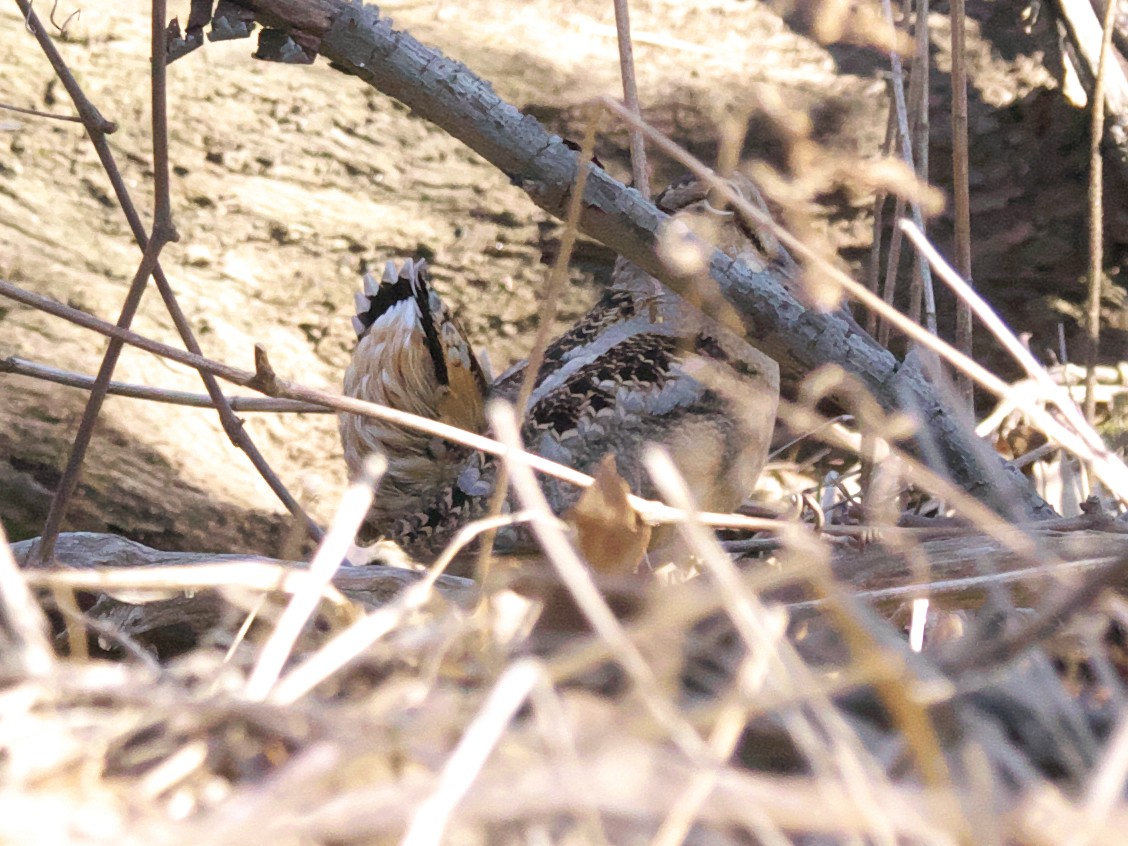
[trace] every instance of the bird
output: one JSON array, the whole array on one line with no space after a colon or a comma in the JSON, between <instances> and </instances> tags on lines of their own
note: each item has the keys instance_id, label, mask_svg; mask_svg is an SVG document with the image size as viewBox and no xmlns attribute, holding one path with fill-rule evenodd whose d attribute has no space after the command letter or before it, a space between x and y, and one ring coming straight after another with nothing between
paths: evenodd
<instances>
[{"instance_id":1,"label":"bird","mask_svg":"<svg viewBox=\"0 0 1128 846\"><path fill-rule=\"evenodd\" d=\"M613 455L618 474L634 492L651 498L657 495L641 461L646 444L666 446L702 510L732 511L750 494L766 460L779 394L779 366L719 319L671 291L639 267L619 257L607 287L591 309L546 346L520 425L524 447L546 458L593 476L606 455ZM352 321L358 340L344 378L344 394L453 424L476 434L489 434L484 411L489 399L518 400L528 362L522 361L490 380L456 318L431 285L425 260L408 259L399 265L389 261L379 279L366 273ZM498 469L498 458L405 427L346 413L338 421L349 476L356 477L366 456L379 449L388 463L361 539L389 538L419 560L435 556L462 526L486 514ZM734 257L763 264L777 248L746 225L738 214L710 202L709 188L694 179L672 184L655 203L681 225L710 230L714 241ZM553 512L562 515L575 505L581 492L571 483L548 477L540 481ZM501 545L529 540L519 528L498 536ZM673 550L669 534L656 533L650 548Z\"/></svg>"},{"instance_id":2,"label":"bird","mask_svg":"<svg viewBox=\"0 0 1128 846\"><path fill-rule=\"evenodd\" d=\"M446 423L478 434L485 430L485 402L489 386L484 370L459 323L430 284L425 260L408 259L399 267L389 260L380 279L365 273L362 292L355 295L356 312L351 321L358 340L344 378L344 394ZM388 463L367 523L378 527L412 511L433 494L454 483L470 452L465 448L406 426L350 414L339 415L339 431L350 478L358 475L366 457L380 450Z\"/></svg>"}]
</instances>

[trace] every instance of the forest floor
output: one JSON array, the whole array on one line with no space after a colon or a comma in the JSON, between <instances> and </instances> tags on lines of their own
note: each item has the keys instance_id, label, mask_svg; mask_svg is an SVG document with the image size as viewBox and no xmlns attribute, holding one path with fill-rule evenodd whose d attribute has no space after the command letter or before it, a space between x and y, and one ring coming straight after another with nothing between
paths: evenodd
<instances>
[{"instance_id":1,"label":"forest floor","mask_svg":"<svg viewBox=\"0 0 1128 846\"><path fill-rule=\"evenodd\" d=\"M252 41L210 43L168 67L174 219L181 238L164 251L162 262L207 356L250 369L254 343L264 344L279 375L317 387L338 387L354 341L349 319L361 272L392 258L422 254L430 262L436 284L497 370L526 352L547 267L561 228L476 154L395 102L318 62L313 68L254 62ZM1020 4L969 3L974 257L976 281L1019 331L1032 332L1034 350L1056 349L1059 321L1072 338L1085 265L1086 116L1061 98L1056 80L1057 48L1052 20L1025 22ZM819 46L762 4L737 0L637 0L632 5L640 90L647 117L708 162L716 156L717 119L746 102L752 86L811 116L815 139L841 152L868 157L879 152L887 120L887 62L872 49ZM288 521L264 483L207 411L110 397L105 407L67 528L117 532L164 549L278 552ZM88 141L76 124L0 112L0 277L114 320L140 256ZM591 0L392 0L379 5L397 24L491 80L500 95L573 139L582 133L581 106L588 98L620 92L611 3ZM141 209L152 208L148 70L148 3L87 3L57 43L94 104L121 128L109 140ZM0 374L0 516L13 539L36 535L81 415L84 392ZM345 480L333 416L245 414L248 430L285 482L327 521ZM98 369L103 339L21 306L0 302L0 357L15 355L91 375ZM12 6L0 8L0 102L70 114L72 106ZM870 251L872 198L837 191L824 196L818 214L843 257L861 274ZM943 189L949 179L947 19L934 13L930 177ZM614 258L595 242L582 242L573 258L573 283L560 305L561 326L583 313ZM183 390L201 390L195 373L127 348L116 378ZM149 291L134 327L146 335L178 344L159 298ZM613 174L626 178L625 134L612 127L600 140L599 157ZM1110 202L1109 233L1114 274L1128 239L1128 217ZM745 155L779 157L774 140L752 125ZM946 249L951 221L941 215L930 230ZM680 172L660 159L655 164L656 187ZM187 3L173 3L171 12L187 18Z\"/></svg>"}]
</instances>

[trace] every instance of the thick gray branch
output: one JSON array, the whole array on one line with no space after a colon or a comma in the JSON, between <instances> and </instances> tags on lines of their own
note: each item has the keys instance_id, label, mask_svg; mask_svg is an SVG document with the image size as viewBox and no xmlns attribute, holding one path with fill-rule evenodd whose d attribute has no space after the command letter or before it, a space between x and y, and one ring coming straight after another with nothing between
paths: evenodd
<instances>
[{"instance_id":1,"label":"thick gray branch","mask_svg":"<svg viewBox=\"0 0 1128 846\"><path fill-rule=\"evenodd\" d=\"M499 98L486 81L403 32L393 31L391 21L380 17L377 9L336 0L239 0L267 25L288 27L299 44L312 45L338 69L358 77L450 133L504 172L542 208L562 219L577 166L577 154L535 120ZM779 362L784 375L795 379L823 365L838 364L858 378L887 410L910 408L922 419L951 477L1000 513L1011 514L1016 507L1028 516L1043 517L1053 513L1021 475L1003 471L999 459L975 448L973 436L914 364L904 365L843 314L818 312L805 308L788 289L784 272L771 267L758 272L716 250L709 265L712 277L743 320L749 341ZM679 291L685 285L661 263L655 251L656 233L666 216L635 191L594 167L588 178L580 229Z\"/></svg>"}]
</instances>

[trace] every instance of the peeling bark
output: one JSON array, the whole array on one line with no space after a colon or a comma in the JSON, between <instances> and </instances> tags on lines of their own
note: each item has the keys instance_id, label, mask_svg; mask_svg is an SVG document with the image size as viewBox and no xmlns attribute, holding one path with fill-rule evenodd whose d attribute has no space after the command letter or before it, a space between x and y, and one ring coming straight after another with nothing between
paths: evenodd
<instances>
[{"instance_id":1,"label":"peeling bark","mask_svg":"<svg viewBox=\"0 0 1128 846\"><path fill-rule=\"evenodd\" d=\"M313 44L338 70L356 76L453 135L509 176L538 206L560 219L564 216L578 161L576 153L534 119L498 97L489 85L463 65L416 41L408 33L392 30L392 20L380 17L378 9L337 0L236 0L266 26L283 27L302 44ZM841 312L822 313L806 307L791 293L794 283L780 267L755 270L716 250L709 264L711 276L742 319L749 342L779 362L783 379L795 380L824 365L839 365L857 378L886 410L911 410L922 422L947 472L961 486L1004 516L1043 518L1054 514L1024 477L983 448L957 412L925 378L916 360L903 364ZM678 292L686 286L662 264L655 250L657 231L667 217L636 191L621 184L596 167L587 180L580 230L637 264Z\"/></svg>"}]
</instances>

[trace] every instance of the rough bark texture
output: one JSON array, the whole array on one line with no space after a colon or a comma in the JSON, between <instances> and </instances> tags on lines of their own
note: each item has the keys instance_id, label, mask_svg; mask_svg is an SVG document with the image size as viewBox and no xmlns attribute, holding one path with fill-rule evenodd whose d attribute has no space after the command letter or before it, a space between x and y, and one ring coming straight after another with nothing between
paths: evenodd
<instances>
[{"instance_id":1,"label":"rough bark texture","mask_svg":"<svg viewBox=\"0 0 1128 846\"><path fill-rule=\"evenodd\" d=\"M305 6L298 18L295 4L278 0L247 0L241 3L269 26L289 21L297 41L318 44L318 51L338 69L358 77L452 134L504 172L542 208L563 218L578 156L534 119L498 97L489 85L466 68L393 28L374 8L333 0L318 0L315 15ZM796 378L824 365L837 364L858 378L886 410L910 408L916 412L952 478L1000 513L1010 515L1017 509L1029 516L1044 517L1054 513L1019 473L1002 470L998 458L978 449L966 426L924 376L916 362L904 364L843 315L809 310L790 292L782 271L770 268L757 272L717 251L709 264L712 277L742 318L749 341L779 362L783 378ZM655 250L656 234L665 216L635 190L626 187L596 168L587 183L581 229L679 291L680 280L663 265Z\"/></svg>"}]
</instances>

